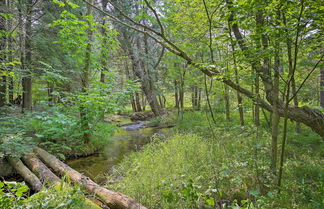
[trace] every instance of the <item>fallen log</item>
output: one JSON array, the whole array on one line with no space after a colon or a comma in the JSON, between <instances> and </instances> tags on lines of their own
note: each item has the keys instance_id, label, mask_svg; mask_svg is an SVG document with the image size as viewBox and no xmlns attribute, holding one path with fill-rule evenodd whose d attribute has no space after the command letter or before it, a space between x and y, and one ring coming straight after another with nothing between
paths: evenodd
<instances>
[{"instance_id":1,"label":"fallen log","mask_svg":"<svg viewBox=\"0 0 324 209\"><path fill-rule=\"evenodd\" d=\"M57 185L61 183L61 182L60 178L55 175L42 161L33 155L30 154L23 156L23 158L22 158L24 162L29 168L43 183L51 185Z\"/></svg>"},{"instance_id":2,"label":"fallen log","mask_svg":"<svg viewBox=\"0 0 324 209\"><path fill-rule=\"evenodd\" d=\"M41 182L36 175L29 170L23 163L20 159L15 158L11 157L7 157L8 162L9 162L14 169L22 176L25 181L29 183L32 189L38 192L39 191L40 191L42 187L42 183Z\"/></svg>"},{"instance_id":3,"label":"fallen log","mask_svg":"<svg viewBox=\"0 0 324 209\"><path fill-rule=\"evenodd\" d=\"M61 185L63 183L62 182L59 177L54 174L41 160L34 155L29 154L22 157L23 161L29 168L32 172L36 174L36 176L44 183L42 184L47 184L50 186L54 185L55 186ZM93 209L98 208L96 209L103 208L101 205L99 201L95 201L92 199L85 198L84 200L87 205L91 208Z\"/></svg>"},{"instance_id":4,"label":"fallen log","mask_svg":"<svg viewBox=\"0 0 324 209\"><path fill-rule=\"evenodd\" d=\"M50 167L61 176L68 175L71 181L79 183L90 193L97 195L108 207L112 209L148 209L141 204L127 196L121 193L111 191L105 188L100 186L87 177L81 174L59 160L54 156L50 154L41 148L35 147L34 150L40 158L46 165Z\"/></svg>"}]
</instances>

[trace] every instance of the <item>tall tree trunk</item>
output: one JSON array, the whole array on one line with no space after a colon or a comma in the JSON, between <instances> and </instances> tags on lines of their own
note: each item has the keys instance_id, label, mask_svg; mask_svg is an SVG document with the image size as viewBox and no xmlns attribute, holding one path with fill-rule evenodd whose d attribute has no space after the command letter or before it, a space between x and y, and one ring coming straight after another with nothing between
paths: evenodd
<instances>
[{"instance_id":1,"label":"tall tree trunk","mask_svg":"<svg viewBox=\"0 0 324 209\"><path fill-rule=\"evenodd\" d=\"M259 126L260 124L260 109L259 104L255 103L254 108L254 122L256 126ZM256 73L255 82L254 84L255 88L255 93L259 98L259 87L260 83L259 82L259 78L258 73Z\"/></svg>"},{"instance_id":2,"label":"tall tree trunk","mask_svg":"<svg viewBox=\"0 0 324 209\"><path fill-rule=\"evenodd\" d=\"M319 100L320 106L324 108L324 68L321 68L320 73L320 96Z\"/></svg>"},{"instance_id":3,"label":"tall tree trunk","mask_svg":"<svg viewBox=\"0 0 324 209\"><path fill-rule=\"evenodd\" d=\"M54 102L53 92L54 90L53 84L52 84L48 82L47 84L48 86L47 90L48 92L48 106L52 106Z\"/></svg>"},{"instance_id":4,"label":"tall tree trunk","mask_svg":"<svg viewBox=\"0 0 324 209\"><path fill-rule=\"evenodd\" d=\"M225 110L225 117L228 122L231 118L230 117L230 102L229 89L228 85L224 84L223 83L224 87L224 94ZM225 69L225 75L228 71L228 62L225 64L227 65Z\"/></svg>"},{"instance_id":5,"label":"tall tree trunk","mask_svg":"<svg viewBox=\"0 0 324 209\"><path fill-rule=\"evenodd\" d=\"M179 108L179 98L178 91L179 93L178 88L178 83L175 79L174 82L174 90L175 94L174 92L175 96L175 108Z\"/></svg>"},{"instance_id":6,"label":"tall tree trunk","mask_svg":"<svg viewBox=\"0 0 324 209\"><path fill-rule=\"evenodd\" d=\"M32 109L32 81L31 72L32 64L31 66L32 58L32 48L31 44L32 36L32 8L33 0L28 0L27 7L30 11L26 18L25 35L25 57L23 65L23 69L25 70L25 74L22 79L22 109L23 113L26 110L31 111Z\"/></svg>"},{"instance_id":7,"label":"tall tree trunk","mask_svg":"<svg viewBox=\"0 0 324 209\"><path fill-rule=\"evenodd\" d=\"M146 98L144 92L141 92L142 108L142 110L145 111L146 107Z\"/></svg>"},{"instance_id":8,"label":"tall tree trunk","mask_svg":"<svg viewBox=\"0 0 324 209\"><path fill-rule=\"evenodd\" d=\"M233 39L230 25L228 25L230 38L231 42L232 55L233 59L235 75L235 80L237 85L239 85L239 77L237 67L236 57L235 52L235 48L234 41ZM242 101L243 101L242 97L239 91L236 91L237 95L237 100L238 110L240 121L240 125L243 126L244 126L244 113Z\"/></svg>"},{"instance_id":9,"label":"tall tree trunk","mask_svg":"<svg viewBox=\"0 0 324 209\"><path fill-rule=\"evenodd\" d=\"M197 89L198 98L197 103L197 110L200 110L201 108L201 101L202 93L202 89L198 88Z\"/></svg>"},{"instance_id":10,"label":"tall tree trunk","mask_svg":"<svg viewBox=\"0 0 324 209\"><path fill-rule=\"evenodd\" d=\"M6 93L7 95L6 87L7 79L6 72L6 68L4 67L5 68L0 68L0 107L4 106L6 102ZM7 37L3 35L0 38L0 63L4 63L6 62L7 56L6 47ZM6 30L6 26L7 22L5 17L0 15L0 33L4 33ZM0 3L0 12L5 14L7 13L6 2L3 0L1 0ZM3 66L2 64L0 65Z\"/></svg>"},{"instance_id":11,"label":"tall tree trunk","mask_svg":"<svg viewBox=\"0 0 324 209\"><path fill-rule=\"evenodd\" d=\"M271 153L271 169L273 174L276 175L277 171L277 159L278 147L279 125L280 119L279 115L278 106L277 102L272 104L272 110L273 108L271 119L272 117L272 132ZM274 72L273 93L273 95L276 101L279 101L279 88L280 68L280 43L278 39L280 38L280 33L278 30L276 39L277 37L277 39L275 43L275 55ZM278 25L279 27L280 12L277 12L277 15Z\"/></svg>"},{"instance_id":12,"label":"tall tree trunk","mask_svg":"<svg viewBox=\"0 0 324 209\"><path fill-rule=\"evenodd\" d=\"M140 100L140 97L138 92L135 92L135 99L136 109L138 112L142 111Z\"/></svg>"},{"instance_id":13,"label":"tall tree trunk","mask_svg":"<svg viewBox=\"0 0 324 209\"><path fill-rule=\"evenodd\" d=\"M292 44L290 36L289 38L289 33L287 29L285 29L286 37L287 52L288 58L288 63L289 71L292 71L293 67L292 49ZM291 85L292 96L293 95L295 95L296 91L296 85L295 78L292 78ZM301 127L299 122L296 122L296 131L297 133L300 132ZM298 107L298 99L297 95L296 95L293 100L294 102L294 106L297 107ZM283 14L282 17L284 25L286 25L287 26L285 14Z\"/></svg>"},{"instance_id":14,"label":"tall tree trunk","mask_svg":"<svg viewBox=\"0 0 324 209\"><path fill-rule=\"evenodd\" d=\"M87 31L87 33L88 43L87 43L85 55L84 59L85 63L84 67L82 70L81 78L81 82L82 92L86 94L88 90L89 86L89 76L91 64L91 57L92 49L91 42L93 34L92 30L91 29ZM90 129L88 113L88 108L85 106L81 104L80 109L80 114L81 126L83 133L83 139L84 143L89 143L90 141ZM87 6L87 15L92 15L92 7L88 5ZM89 3L93 3L93 0L89 0ZM88 24L91 28L91 24L89 21Z\"/></svg>"},{"instance_id":15,"label":"tall tree trunk","mask_svg":"<svg viewBox=\"0 0 324 209\"><path fill-rule=\"evenodd\" d=\"M206 100L211 116L214 123L216 123L216 122L213 111L209 98L209 92L207 84L207 77L208 76L204 75L204 84L205 88ZM212 87L213 86L210 86L210 90Z\"/></svg>"}]
</instances>

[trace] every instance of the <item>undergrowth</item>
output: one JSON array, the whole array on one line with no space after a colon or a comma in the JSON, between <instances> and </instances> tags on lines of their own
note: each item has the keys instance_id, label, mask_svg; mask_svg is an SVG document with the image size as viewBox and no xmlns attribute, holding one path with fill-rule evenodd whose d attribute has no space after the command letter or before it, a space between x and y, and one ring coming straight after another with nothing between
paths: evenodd
<instances>
[{"instance_id":1,"label":"undergrowth","mask_svg":"<svg viewBox=\"0 0 324 209\"><path fill-rule=\"evenodd\" d=\"M149 208L213 208L217 207L240 208L324 208L324 172L323 168L324 144L320 138L304 127L302 133L295 135L292 124L290 126L286 161L284 167L284 173L281 194L277 193L276 178L270 172L270 151L271 135L266 124L258 128L251 125L251 121L244 127L239 127L236 118L229 122L223 120L221 115L217 115L217 124L213 123L210 118L206 119L206 112L188 112L180 116L176 121L175 135L166 140L153 139L153 143L146 146L143 151L131 154L114 172L109 178L123 179L112 187L117 191L123 192L133 197Z\"/></svg>"},{"instance_id":2,"label":"undergrowth","mask_svg":"<svg viewBox=\"0 0 324 209\"><path fill-rule=\"evenodd\" d=\"M90 143L84 144L82 138L84 130L81 127L79 118L77 115L62 108L56 107L52 107L42 111L30 112L23 114L6 114L0 115L0 157L9 155L10 156L18 157L29 151L31 145L36 145L44 148L51 153L62 159L63 159L67 156L82 156L97 150L110 139L117 127L114 125L100 120L90 123L91 134Z\"/></svg>"},{"instance_id":3,"label":"undergrowth","mask_svg":"<svg viewBox=\"0 0 324 209\"><path fill-rule=\"evenodd\" d=\"M30 196L28 186L23 183L25 182L0 182L0 208L7 209L72 209L100 209L100 207L91 202L80 189L78 186L73 186L69 183L67 183L62 180L62 184L48 188L44 188L39 192L35 194Z\"/></svg>"}]
</instances>

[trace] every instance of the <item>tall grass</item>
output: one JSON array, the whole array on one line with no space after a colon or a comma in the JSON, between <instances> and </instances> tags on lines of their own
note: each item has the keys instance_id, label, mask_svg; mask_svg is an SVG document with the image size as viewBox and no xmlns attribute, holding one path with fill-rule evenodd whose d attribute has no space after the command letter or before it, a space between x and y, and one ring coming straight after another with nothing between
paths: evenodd
<instances>
[{"instance_id":1,"label":"tall grass","mask_svg":"<svg viewBox=\"0 0 324 209\"><path fill-rule=\"evenodd\" d=\"M291 128L288 150L288 157L285 167L285 173L282 191L280 195L276 193L277 189L273 186L274 178L270 170L270 148L271 136L267 128L257 128L251 125L240 127L235 119L228 122L223 121L221 115L217 115L218 124L211 124L204 112L187 112L176 120L175 135L164 141L154 138L153 142L145 147L143 151L131 154L109 178L123 179L112 187L117 190L128 194L150 208L214 208L221 205L226 205L233 208L323 208L324 204L322 197L324 196L323 153L323 144L319 137L306 130L301 134L294 134Z\"/></svg>"}]
</instances>

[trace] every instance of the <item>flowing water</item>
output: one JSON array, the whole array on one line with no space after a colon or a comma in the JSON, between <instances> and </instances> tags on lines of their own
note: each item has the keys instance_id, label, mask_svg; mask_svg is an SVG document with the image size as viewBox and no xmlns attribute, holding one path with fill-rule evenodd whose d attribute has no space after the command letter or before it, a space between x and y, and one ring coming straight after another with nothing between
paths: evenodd
<instances>
[{"instance_id":1,"label":"flowing water","mask_svg":"<svg viewBox=\"0 0 324 209\"><path fill-rule=\"evenodd\" d=\"M71 167L89 177L96 182L100 184L105 183L105 176L119 163L128 155L134 151L138 151L146 144L150 142L152 136L156 134L163 137L169 132L169 129L147 128L144 127L144 123L140 122L138 123L124 126L122 130L115 133L111 140L102 148L99 154L81 158L70 160L66 163Z\"/></svg>"}]
</instances>

